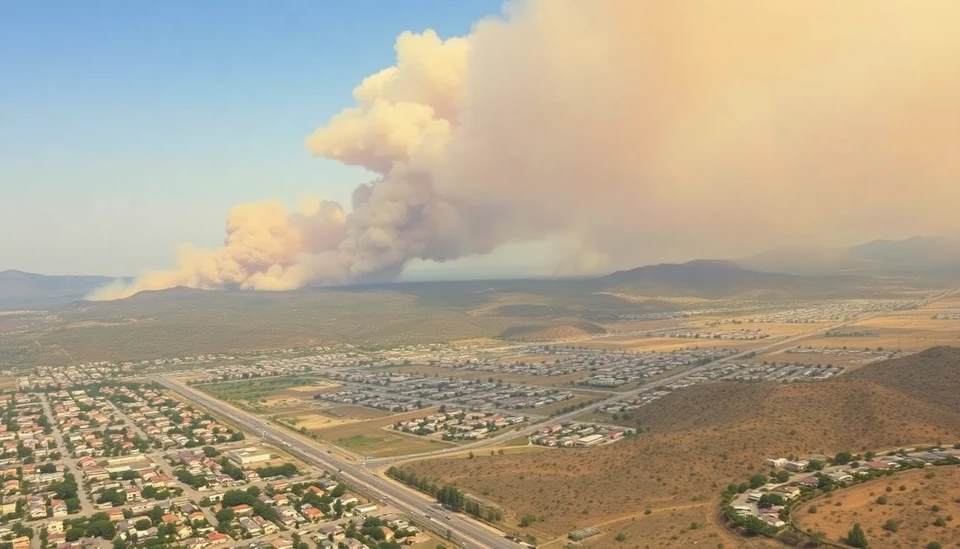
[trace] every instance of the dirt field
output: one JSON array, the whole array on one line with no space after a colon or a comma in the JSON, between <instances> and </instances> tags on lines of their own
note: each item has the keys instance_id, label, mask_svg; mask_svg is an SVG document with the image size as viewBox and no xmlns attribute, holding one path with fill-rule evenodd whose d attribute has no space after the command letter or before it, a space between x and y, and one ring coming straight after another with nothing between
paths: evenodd
<instances>
[{"instance_id":1,"label":"dirt field","mask_svg":"<svg viewBox=\"0 0 960 549\"><path fill-rule=\"evenodd\" d=\"M614 350L627 350L640 352L653 351L669 351L689 347L717 347L747 350L751 348L764 346L774 342L777 338L788 337L816 330L825 325L819 324L753 323L735 324L726 324L715 326L708 326L704 323L683 328L690 331L719 332L733 331L741 329L761 330L769 334L769 338L758 340L693 339L664 337L607 337L577 344L590 348Z\"/></svg>"},{"instance_id":2,"label":"dirt field","mask_svg":"<svg viewBox=\"0 0 960 549\"><path fill-rule=\"evenodd\" d=\"M799 362L805 364L834 364L853 370L864 367L863 356L838 356L819 354L792 354L785 351L798 345L816 347L860 349L864 348L892 350L900 349L906 352L917 352L939 345L960 345L960 320L935 320L931 318L937 311L936 307L944 304L936 302L929 308L912 311L900 311L877 317L853 324L843 329L851 331L860 330L876 334L875 336L845 337L834 337L818 336L805 339L779 349L775 349L754 358L751 362L774 361ZM946 310L959 310L956 305L951 305Z\"/></svg>"},{"instance_id":3,"label":"dirt field","mask_svg":"<svg viewBox=\"0 0 960 549\"><path fill-rule=\"evenodd\" d=\"M345 423L336 426L317 429L310 432L333 443L360 454L378 457L390 457L414 454L447 448L456 448L454 444L448 443L430 438L404 434L389 430L383 428L397 422L421 417L436 412L434 407L404 414L393 415L370 420Z\"/></svg>"},{"instance_id":4,"label":"dirt field","mask_svg":"<svg viewBox=\"0 0 960 549\"><path fill-rule=\"evenodd\" d=\"M361 406L346 405L327 408L304 405L297 406L286 406L273 410L266 414L270 418L299 428L303 428L310 432L355 422L385 417L390 415L386 412Z\"/></svg>"},{"instance_id":5,"label":"dirt field","mask_svg":"<svg viewBox=\"0 0 960 549\"><path fill-rule=\"evenodd\" d=\"M357 405L346 405L322 409L318 411L324 415L329 417L346 419L347 420L366 420L386 417L390 415L388 412Z\"/></svg>"},{"instance_id":6,"label":"dirt field","mask_svg":"<svg viewBox=\"0 0 960 549\"><path fill-rule=\"evenodd\" d=\"M659 337L652 337L648 338L637 338L622 340L610 338L599 339L578 343L579 346L595 349L601 349L613 351L619 351L624 350L638 352L645 352L656 351L661 352L693 347L699 348L717 347L721 348L746 349L762 345L765 340L753 341L738 341L706 339L667 338Z\"/></svg>"},{"instance_id":7,"label":"dirt field","mask_svg":"<svg viewBox=\"0 0 960 549\"><path fill-rule=\"evenodd\" d=\"M838 540L848 533L854 523L860 523L865 532L871 549L923 548L933 541L941 542L943 548L960 547L960 466L946 466L905 472L839 491L828 497L820 497L802 506L795 514L796 523L805 530L824 532L828 540ZM883 527L890 520L897 522L896 533ZM877 502L880 497L886 498L886 504Z\"/></svg>"},{"instance_id":8,"label":"dirt field","mask_svg":"<svg viewBox=\"0 0 960 549\"><path fill-rule=\"evenodd\" d=\"M736 537L717 526L709 519L705 519L705 512L710 507L710 503L695 503L653 510L648 515L645 510L622 518L609 520L593 525L600 529L600 535L584 541L582 545L589 548L599 548L619 547L639 549L651 548L677 548L704 547L708 549L720 547L751 549L778 547L774 543L761 540L749 541Z\"/></svg>"},{"instance_id":9,"label":"dirt field","mask_svg":"<svg viewBox=\"0 0 960 549\"><path fill-rule=\"evenodd\" d=\"M0 376L0 391L12 391L18 389L18 381L16 377L8 376Z\"/></svg>"}]
</instances>

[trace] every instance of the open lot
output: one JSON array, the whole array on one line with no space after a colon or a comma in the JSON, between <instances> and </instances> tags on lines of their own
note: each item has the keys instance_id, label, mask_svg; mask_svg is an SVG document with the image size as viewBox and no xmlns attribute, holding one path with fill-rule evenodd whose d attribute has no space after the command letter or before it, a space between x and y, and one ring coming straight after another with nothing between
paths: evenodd
<instances>
[{"instance_id":1,"label":"open lot","mask_svg":"<svg viewBox=\"0 0 960 549\"><path fill-rule=\"evenodd\" d=\"M275 405L303 400L311 400L314 393L330 388L331 384L320 381L314 377L302 376L282 376L275 377L201 385L198 388L222 400L246 404Z\"/></svg>"},{"instance_id":2,"label":"open lot","mask_svg":"<svg viewBox=\"0 0 960 549\"><path fill-rule=\"evenodd\" d=\"M410 435L385 429L396 422L414 419L436 412L436 407L409 413L393 415L370 420L345 423L336 426L321 428L310 432L341 447L361 454L379 457L390 457L414 454L447 448L456 448L453 444L414 435Z\"/></svg>"},{"instance_id":3,"label":"open lot","mask_svg":"<svg viewBox=\"0 0 960 549\"><path fill-rule=\"evenodd\" d=\"M870 547L876 549L922 548L937 540L944 548L957 547L960 542L960 528L957 521L960 517L960 467L946 466L904 472L890 477L882 478L812 500L794 512L796 522L802 529L823 532L829 541L836 541L847 534L855 523L859 523L865 531ZM897 523L895 532L883 527L889 520ZM881 498L885 498L886 503L877 502ZM815 512L811 512L811 505L815 507Z\"/></svg>"},{"instance_id":4,"label":"open lot","mask_svg":"<svg viewBox=\"0 0 960 549\"><path fill-rule=\"evenodd\" d=\"M302 428L311 433L319 430L349 423L385 417L390 414L383 411L361 406L340 406L325 408L312 406L308 405L286 406L273 410L267 415L272 419L293 426L299 429Z\"/></svg>"},{"instance_id":5,"label":"open lot","mask_svg":"<svg viewBox=\"0 0 960 549\"><path fill-rule=\"evenodd\" d=\"M761 331L768 335L767 339L753 340L740 340L705 338L700 339L673 337L666 335L607 337L578 343L578 346L597 349L635 351L639 352L660 351L669 351L691 347L718 347L747 350L753 347L768 345L775 342L777 338L791 337L805 332L809 332L828 325L824 323L804 324L776 323L758 323L726 324L716 325L713 321L686 323L678 332L701 332L722 333L745 329Z\"/></svg>"},{"instance_id":6,"label":"open lot","mask_svg":"<svg viewBox=\"0 0 960 549\"><path fill-rule=\"evenodd\" d=\"M18 381L16 377L10 376L0 376L0 391L7 391L16 390L18 386Z\"/></svg>"},{"instance_id":7,"label":"open lot","mask_svg":"<svg viewBox=\"0 0 960 549\"><path fill-rule=\"evenodd\" d=\"M931 318L936 312L931 309L924 309L894 312L852 324L843 329L848 332L859 332L872 335L860 336L829 337L824 335L808 338L790 345L757 356L751 361L799 362L805 364L828 363L852 369L862 367L868 357L851 354L847 356L839 356L814 353L808 354L800 354L787 352L792 348L800 345L804 347L861 350L868 348L873 350L882 349L886 351L901 350L907 353L918 352L935 346L960 344L960 321L943 319L937 320Z\"/></svg>"}]
</instances>

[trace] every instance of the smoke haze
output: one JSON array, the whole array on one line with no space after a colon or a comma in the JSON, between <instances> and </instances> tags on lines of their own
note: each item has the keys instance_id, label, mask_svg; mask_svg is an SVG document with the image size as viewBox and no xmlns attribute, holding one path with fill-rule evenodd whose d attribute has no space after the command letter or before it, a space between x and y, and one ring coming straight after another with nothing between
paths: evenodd
<instances>
[{"instance_id":1,"label":"smoke haze","mask_svg":"<svg viewBox=\"0 0 960 549\"><path fill-rule=\"evenodd\" d=\"M635 0L531 0L507 4L502 18L480 21L469 36L443 39L431 31L401 34L396 41L396 65L365 78L354 90L355 102L304 140L311 154L367 168L376 180L355 190L349 208L313 198L294 212L275 202L237 206L228 216L226 242L218 251L183 249L175 270L148 272L131 285L106 288L95 297L109 299L180 285L202 288L294 289L305 285L390 280L412 259L443 261L489 252L504 244L551 237L569 243L564 263L572 269L594 269L650 260L743 256L770 247L921 234L956 235L960 187L960 68L960 3L944 0L905 3L891 0L639 2Z\"/></svg>"}]
</instances>

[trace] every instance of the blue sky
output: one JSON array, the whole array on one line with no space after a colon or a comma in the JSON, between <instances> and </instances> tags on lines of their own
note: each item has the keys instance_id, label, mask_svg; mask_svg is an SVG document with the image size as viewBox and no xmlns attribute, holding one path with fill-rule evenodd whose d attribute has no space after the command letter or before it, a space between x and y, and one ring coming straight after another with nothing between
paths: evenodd
<instances>
[{"instance_id":1,"label":"blue sky","mask_svg":"<svg viewBox=\"0 0 960 549\"><path fill-rule=\"evenodd\" d=\"M306 193L345 201L355 184L371 179L368 173L310 156L302 145L302 138L352 102L351 90L365 76L394 63L394 38L403 31L433 28L443 37L466 34L475 20L500 13L501 0L396 0L286 1L205 0L195 2L61 1L0 1L0 234L0 270L11 268L46 273L133 275L148 267L170 267L176 245L186 241L213 248L222 240L225 213L239 202L276 198L291 204Z\"/></svg>"}]
</instances>

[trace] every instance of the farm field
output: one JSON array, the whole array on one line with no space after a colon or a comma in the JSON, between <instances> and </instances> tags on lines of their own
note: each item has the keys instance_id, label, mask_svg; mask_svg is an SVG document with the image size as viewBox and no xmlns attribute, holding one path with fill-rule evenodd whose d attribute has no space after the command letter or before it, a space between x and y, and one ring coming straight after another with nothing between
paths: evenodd
<instances>
[{"instance_id":1,"label":"farm field","mask_svg":"<svg viewBox=\"0 0 960 549\"><path fill-rule=\"evenodd\" d=\"M859 523L865 532L871 549L924 548L931 542L939 542L944 548L957 547L960 541L960 467L956 466L940 467L908 471L838 491L828 497L823 496L806 503L795 512L795 521L802 529L825 533L828 541L836 541L847 534L854 523ZM894 532L888 521L894 521L896 525ZM881 497L885 503L877 502Z\"/></svg>"},{"instance_id":2,"label":"farm field","mask_svg":"<svg viewBox=\"0 0 960 549\"><path fill-rule=\"evenodd\" d=\"M456 448L455 444L449 443L426 437L405 434L385 429L396 422L418 418L435 412L437 408L425 408L425 409L403 414L392 415L374 419L344 423L334 426L311 430L311 433L334 444L363 455L371 455L375 457L393 457L426 452L448 448Z\"/></svg>"}]
</instances>

